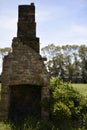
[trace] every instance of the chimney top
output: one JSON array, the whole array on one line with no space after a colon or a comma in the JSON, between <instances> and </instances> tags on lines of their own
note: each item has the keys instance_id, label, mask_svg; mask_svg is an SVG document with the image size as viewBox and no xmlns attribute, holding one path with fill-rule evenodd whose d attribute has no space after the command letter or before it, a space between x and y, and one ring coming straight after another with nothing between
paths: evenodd
<instances>
[{"instance_id":1,"label":"chimney top","mask_svg":"<svg viewBox=\"0 0 87 130\"><path fill-rule=\"evenodd\" d=\"M31 3L31 6L34 6L34 3Z\"/></svg>"}]
</instances>

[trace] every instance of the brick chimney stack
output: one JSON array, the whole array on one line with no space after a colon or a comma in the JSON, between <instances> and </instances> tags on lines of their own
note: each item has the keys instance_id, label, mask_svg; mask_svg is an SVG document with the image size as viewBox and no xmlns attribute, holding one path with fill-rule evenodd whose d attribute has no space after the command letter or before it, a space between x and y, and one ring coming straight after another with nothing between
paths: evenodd
<instances>
[{"instance_id":1,"label":"brick chimney stack","mask_svg":"<svg viewBox=\"0 0 87 130\"><path fill-rule=\"evenodd\" d=\"M39 52L39 38L36 38L36 29L35 14L35 8L34 3L29 4L31 5L19 5L18 12L18 25L17 36L23 43L28 45L38 52Z\"/></svg>"}]
</instances>

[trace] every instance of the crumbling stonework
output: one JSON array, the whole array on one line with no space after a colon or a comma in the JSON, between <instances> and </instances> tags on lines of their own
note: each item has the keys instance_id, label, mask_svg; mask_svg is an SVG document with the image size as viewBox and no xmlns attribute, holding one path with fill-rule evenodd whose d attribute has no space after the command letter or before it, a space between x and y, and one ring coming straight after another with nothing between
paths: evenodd
<instances>
[{"instance_id":1,"label":"crumbling stonework","mask_svg":"<svg viewBox=\"0 0 87 130\"><path fill-rule=\"evenodd\" d=\"M12 53L11 53L4 57L3 63L2 80L2 92L1 96L0 113L0 119L3 120L8 119L9 115L11 116L12 113L15 113L15 108L14 107L19 107L19 109L17 110L21 111L20 115L20 117L22 113L26 112L26 111L34 114L36 113L33 113L33 109L35 106L33 108L33 101L34 103L37 97L41 99L38 100L38 102L42 102L40 101L45 98L49 98L49 76L45 67L44 62L43 64L43 59L39 53L39 38L36 37L36 32L35 13L35 8L34 3L31 3L31 5L20 5L19 7L18 24L17 37L13 38L12 47ZM49 111L48 109L44 109L41 105L39 110L36 114L40 113L41 118L48 118L49 116ZM32 94L31 94L26 91L29 91L28 87L31 87L36 89L38 90L33 90ZM22 99L24 101L21 101L21 97ZM34 92L35 94L34 96L33 94ZM30 113L27 113L27 114L28 115ZM16 104L20 103L19 104L19 105ZM25 106L25 111L24 109ZM23 87L23 91L22 89ZM15 100L14 98L15 96Z\"/></svg>"}]
</instances>

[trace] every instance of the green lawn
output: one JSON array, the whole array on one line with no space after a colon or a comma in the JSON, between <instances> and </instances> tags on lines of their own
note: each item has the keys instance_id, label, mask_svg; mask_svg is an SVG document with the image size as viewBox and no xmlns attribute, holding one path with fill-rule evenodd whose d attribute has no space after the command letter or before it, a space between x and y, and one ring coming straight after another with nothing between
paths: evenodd
<instances>
[{"instance_id":1,"label":"green lawn","mask_svg":"<svg viewBox=\"0 0 87 130\"><path fill-rule=\"evenodd\" d=\"M87 96L87 84L72 84L73 87L78 91L85 96Z\"/></svg>"}]
</instances>

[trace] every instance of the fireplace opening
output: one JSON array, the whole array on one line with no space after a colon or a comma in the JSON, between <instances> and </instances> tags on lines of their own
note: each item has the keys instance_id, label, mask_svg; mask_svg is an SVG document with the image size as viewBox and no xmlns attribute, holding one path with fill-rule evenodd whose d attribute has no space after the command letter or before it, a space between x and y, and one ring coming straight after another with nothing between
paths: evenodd
<instances>
[{"instance_id":1,"label":"fireplace opening","mask_svg":"<svg viewBox=\"0 0 87 130\"><path fill-rule=\"evenodd\" d=\"M41 117L41 86L25 85L18 85L16 86L10 86L10 102L9 115L9 119L13 120L17 119L16 120L18 119L19 120L24 120L26 118L33 116L39 118Z\"/></svg>"}]
</instances>

